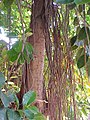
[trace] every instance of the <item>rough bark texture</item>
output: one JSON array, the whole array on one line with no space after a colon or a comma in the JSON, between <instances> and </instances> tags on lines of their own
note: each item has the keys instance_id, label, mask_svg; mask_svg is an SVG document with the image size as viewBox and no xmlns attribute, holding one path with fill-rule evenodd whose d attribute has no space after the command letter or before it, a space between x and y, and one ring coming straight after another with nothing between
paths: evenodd
<instances>
[{"instance_id":1,"label":"rough bark texture","mask_svg":"<svg viewBox=\"0 0 90 120\"><path fill-rule=\"evenodd\" d=\"M33 6L32 9L32 18L31 18L32 20L30 25L31 29L32 27L33 35L29 37L28 41L33 45L34 51L33 56L33 60L29 63L31 64L27 64L27 62L24 66L23 74L22 78L21 95L22 95L29 90L33 90L36 91L37 95L36 105L40 110L41 112L43 109L43 101L42 103L43 97L43 76L44 60L44 55L45 45L44 28L44 18L43 20L44 14L44 0L34 0ZM22 99L22 96L21 97Z\"/></svg>"},{"instance_id":2,"label":"rough bark texture","mask_svg":"<svg viewBox=\"0 0 90 120\"><path fill-rule=\"evenodd\" d=\"M33 90L35 90L37 94L37 100L43 100L43 76L44 60L44 56L45 44L44 29L44 23L43 19L44 11L44 3L43 1L45 0L34 0L33 11L33 19L32 24L33 22L33 39L34 55L34 59L31 64L31 68L32 80L32 86L31 86ZM44 102L37 102L37 105L41 111L43 109L43 105L42 103Z\"/></svg>"},{"instance_id":3,"label":"rough bark texture","mask_svg":"<svg viewBox=\"0 0 90 120\"><path fill-rule=\"evenodd\" d=\"M75 92L75 81L76 81L75 77L73 73L74 69L72 57L72 53L69 44L69 38L68 34L69 20L69 11L67 5L66 7L66 11L64 15L63 16L63 12L59 13L60 12L60 8L58 8L58 6L54 4L52 0L33 0L32 15L30 27L32 28L33 34L33 35L29 37L28 41L33 45L34 51L33 55L34 59L28 64L26 63L23 68L22 84L21 89L20 96L22 99L23 94L29 90L33 90L36 91L37 95L37 100L36 105L41 110L39 111L43 111L44 107L43 106L43 88L44 83L43 78L44 58L44 53L45 47L46 45L46 50L48 61L49 71L48 82L49 80L48 86L47 93L48 106L47 107L47 113L45 110L46 115L48 115L50 120L61 120L65 119L65 117L69 119L68 110L69 106L70 107L74 108L74 119L76 120L76 108L74 92ZM21 98L20 100L20 104L22 102ZM68 97L67 93L70 93ZM70 96L70 102L68 99ZM45 96L44 99L46 99Z\"/></svg>"}]
</instances>

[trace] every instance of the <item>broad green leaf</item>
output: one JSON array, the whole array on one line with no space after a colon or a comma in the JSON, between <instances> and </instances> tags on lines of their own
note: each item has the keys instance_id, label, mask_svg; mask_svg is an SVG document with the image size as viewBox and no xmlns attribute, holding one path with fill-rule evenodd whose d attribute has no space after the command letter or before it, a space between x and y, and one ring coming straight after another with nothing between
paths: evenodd
<instances>
[{"instance_id":1,"label":"broad green leaf","mask_svg":"<svg viewBox=\"0 0 90 120\"><path fill-rule=\"evenodd\" d=\"M30 27L26 29L25 32L26 33L32 31Z\"/></svg>"},{"instance_id":2,"label":"broad green leaf","mask_svg":"<svg viewBox=\"0 0 90 120\"><path fill-rule=\"evenodd\" d=\"M30 26L28 29L27 28L25 32L26 34L27 39L29 37L33 34L31 29Z\"/></svg>"},{"instance_id":3,"label":"broad green leaf","mask_svg":"<svg viewBox=\"0 0 90 120\"><path fill-rule=\"evenodd\" d=\"M78 84L78 88L82 90L82 84Z\"/></svg>"},{"instance_id":4,"label":"broad green leaf","mask_svg":"<svg viewBox=\"0 0 90 120\"><path fill-rule=\"evenodd\" d=\"M77 62L77 66L79 69L83 67L84 67L88 60L88 56L87 53L85 57L85 55L80 56L80 57ZM85 58L86 56L86 60Z\"/></svg>"},{"instance_id":5,"label":"broad green leaf","mask_svg":"<svg viewBox=\"0 0 90 120\"><path fill-rule=\"evenodd\" d=\"M56 0L56 2L62 4L66 4L74 2L74 0Z\"/></svg>"},{"instance_id":6,"label":"broad green leaf","mask_svg":"<svg viewBox=\"0 0 90 120\"><path fill-rule=\"evenodd\" d=\"M34 119L34 113L31 112L30 109L25 109L24 112L25 116L30 119Z\"/></svg>"},{"instance_id":7,"label":"broad green leaf","mask_svg":"<svg viewBox=\"0 0 90 120\"><path fill-rule=\"evenodd\" d=\"M80 26L79 25L76 29L76 34L78 35L80 30L81 30Z\"/></svg>"},{"instance_id":8,"label":"broad green leaf","mask_svg":"<svg viewBox=\"0 0 90 120\"><path fill-rule=\"evenodd\" d=\"M23 56L25 60L27 60L27 56L28 58L26 50L24 47Z\"/></svg>"},{"instance_id":9,"label":"broad green leaf","mask_svg":"<svg viewBox=\"0 0 90 120\"><path fill-rule=\"evenodd\" d=\"M4 107L8 107L10 102L8 96L2 92L1 93L1 100L4 106Z\"/></svg>"},{"instance_id":10,"label":"broad green leaf","mask_svg":"<svg viewBox=\"0 0 90 120\"><path fill-rule=\"evenodd\" d=\"M20 53L22 49L22 41L17 41L17 42L13 44L12 49L13 49L18 53Z\"/></svg>"},{"instance_id":11,"label":"broad green leaf","mask_svg":"<svg viewBox=\"0 0 90 120\"><path fill-rule=\"evenodd\" d=\"M12 93L9 95L7 94L10 102L15 101L14 94Z\"/></svg>"},{"instance_id":12,"label":"broad green leaf","mask_svg":"<svg viewBox=\"0 0 90 120\"><path fill-rule=\"evenodd\" d=\"M3 0L4 5L7 9L10 8L10 7L12 4L14 0Z\"/></svg>"},{"instance_id":13,"label":"broad green leaf","mask_svg":"<svg viewBox=\"0 0 90 120\"><path fill-rule=\"evenodd\" d=\"M31 44L27 42L25 46L25 48L27 52L28 55L32 55L33 51L33 48Z\"/></svg>"},{"instance_id":14,"label":"broad green leaf","mask_svg":"<svg viewBox=\"0 0 90 120\"><path fill-rule=\"evenodd\" d=\"M20 64L23 64L25 62L24 53L22 55L22 52L18 60L19 65Z\"/></svg>"},{"instance_id":15,"label":"broad green leaf","mask_svg":"<svg viewBox=\"0 0 90 120\"><path fill-rule=\"evenodd\" d=\"M18 111L21 117L24 117L23 116L23 110L22 109L18 109ZM20 119L23 120L22 118Z\"/></svg>"},{"instance_id":16,"label":"broad green leaf","mask_svg":"<svg viewBox=\"0 0 90 120\"><path fill-rule=\"evenodd\" d=\"M19 108L19 101L16 95L14 94L16 93L12 93L8 95L9 101L10 102L15 102L18 108Z\"/></svg>"},{"instance_id":17,"label":"broad green leaf","mask_svg":"<svg viewBox=\"0 0 90 120\"><path fill-rule=\"evenodd\" d=\"M71 50L75 50L79 47L77 45L73 45L71 48Z\"/></svg>"},{"instance_id":18,"label":"broad green leaf","mask_svg":"<svg viewBox=\"0 0 90 120\"><path fill-rule=\"evenodd\" d=\"M73 1L77 4L82 4L89 3L90 1L90 0L75 0Z\"/></svg>"},{"instance_id":19,"label":"broad green leaf","mask_svg":"<svg viewBox=\"0 0 90 120\"><path fill-rule=\"evenodd\" d=\"M14 94L15 101L17 106L18 109L19 107L19 101L16 95Z\"/></svg>"},{"instance_id":20,"label":"broad green leaf","mask_svg":"<svg viewBox=\"0 0 90 120\"><path fill-rule=\"evenodd\" d=\"M13 49L10 49L7 53L8 59L12 62L13 62L17 59L19 54L12 48Z\"/></svg>"},{"instance_id":21,"label":"broad green leaf","mask_svg":"<svg viewBox=\"0 0 90 120\"><path fill-rule=\"evenodd\" d=\"M33 57L32 56L33 52L33 48L31 44L27 42L26 42L23 53L21 54L19 59L18 62L20 64L24 63L25 59L29 64L30 62L30 61Z\"/></svg>"},{"instance_id":22,"label":"broad green leaf","mask_svg":"<svg viewBox=\"0 0 90 120\"><path fill-rule=\"evenodd\" d=\"M24 93L23 100L23 105L28 105L35 101L36 97L36 92L32 91L28 91L25 95Z\"/></svg>"},{"instance_id":23,"label":"broad green leaf","mask_svg":"<svg viewBox=\"0 0 90 120\"><path fill-rule=\"evenodd\" d=\"M31 112L35 114L39 113L39 111L37 107L35 106L30 106L29 108Z\"/></svg>"},{"instance_id":24,"label":"broad green leaf","mask_svg":"<svg viewBox=\"0 0 90 120\"><path fill-rule=\"evenodd\" d=\"M7 120L7 118L6 109L2 108L4 109L0 109L0 120Z\"/></svg>"},{"instance_id":25,"label":"broad green leaf","mask_svg":"<svg viewBox=\"0 0 90 120\"><path fill-rule=\"evenodd\" d=\"M0 4L0 8L3 9L3 4L2 0L1 0ZM2 25L1 24L1 26L2 26Z\"/></svg>"},{"instance_id":26,"label":"broad green leaf","mask_svg":"<svg viewBox=\"0 0 90 120\"><path fill-rule=\"evenodd\" d=\"M2 58L5 60L7 57L7 51L5 47L3 47L1 54Z\"/></svg>"},{"instance_id":27,"label":"broad green leaf","mask_svg":"<svg viewBox=\"0 0 90 120\"><path fill-rule=\"evenodd\" d=\"M5 83L5 79L4 75L0 72L0 89Z\"/></svg>"},{"instance_id":28,"label":"broad green leaf","mask_svg":"<svg viewBox=\"0 0 90 120\"><path fill-rule=\"evenodd\" d=\"M12 38L17 37L17 34L14 32L10 32L7 36L7 37Z\"/></svg>"},{"instance_id":29,"label":"broad green leaf","mask_svg":"<svg viewBox=\"0 0 90 120\"><path fill-rule=\"evenodd\" d=\"M70 41L71 45L72 46L73 46L77 39L77 36L73 36L75 37L72 37Z\"/></svg>"},{"instance_id":30,"label":"broad green leaf","mask_svg":"<svg viewBox=\"0 0 90 120\"><path fill-rule=\"evenodd\" d=\"M7 112L8 120L21 120L21 117L18 111L14 111L13 109L7 109Z\"/></svg>"},{"instance_id":31,"label":"broad green leaf","mask_svg":"<svg viewBox=\"0 0 90 120\"><path fill-rule=\"evenodd\" d=\"M26 43L24 50L23 55L26 61L29 63L32 58L33 60L33 48L31 44L27 42Z\"/></svg>"},{"instance_id":32,"label":"broad green leaf","mask_svg":"<svg viewBox=\"0 0 90 120\"><path fill-rule=\"evenodd\" d=\"M34 120L46 120L45 116L40 113L39 113L35 115Z\"/></svg>"},{"instance_id":33,"label":"broad green leaf","mask_svg":"<svg viewBox=\"0 0 90 120\"><path fill-rule=\"evenodd\" d=\"M86 117L87 115L87 113L85 108L83 106L81 110Z\"/></svg>"},{"instance_id":34,"label":"broad green leaf","mask_svg":"<svg viewBox=\"0 0 90 120\"><path fill-rule=\"evenodd\" d=\"M87 38L87 33L89 37L90 39L90 31L88 27L85 29L85 27L84 27L80 29L78 34L78 38L79 42L81 40L83 40ZM87 32L86 31L87 28Z\"/></svg>"},{"instance_id":35,"label":"broad green leaf","mask_svg":"<svg viewBox=\"0 0 90 120\"><path fill-rule=\"evenodd\" d=\"M31 44L27 42L26 42L23 53L20 55L20 57L18 61L20 64L24 63L25 59L29 64L30 60L34 57L32 57L33 52L33 48Z\"/></svg>"},{"instance_id":36,"label":"broad green leaf","mask_svg":"<svg viewBox=\"0 0 90 120\"><path fill-rule=\"evenodd\" d=\"M84 48L83 47L79 49L76 55L76 61L79 61L77 60L81 57L80 56L84 54Z\"/></svg>"}]
</instances>

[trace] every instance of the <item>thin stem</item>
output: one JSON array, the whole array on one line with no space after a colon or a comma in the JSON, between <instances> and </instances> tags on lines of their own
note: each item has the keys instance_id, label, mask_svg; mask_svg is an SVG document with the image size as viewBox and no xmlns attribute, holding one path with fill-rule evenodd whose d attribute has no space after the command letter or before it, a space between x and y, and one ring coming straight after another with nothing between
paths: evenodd
<instances>
[{"instance_id":1,"label":"thin stem","mask_svg":"<svg viewBox=\"0 0 90 120\"><path fill-rule=\"evenodd\" d=\"M22 52L23 52L26 40L25 35L24 25L22 13L21 9L21 5L19 0L16 0L18 8L18 9L20 16L21 23L22 27L23 34L22 35L23 46L22 47Z\"/></svg>"}]
</instances>

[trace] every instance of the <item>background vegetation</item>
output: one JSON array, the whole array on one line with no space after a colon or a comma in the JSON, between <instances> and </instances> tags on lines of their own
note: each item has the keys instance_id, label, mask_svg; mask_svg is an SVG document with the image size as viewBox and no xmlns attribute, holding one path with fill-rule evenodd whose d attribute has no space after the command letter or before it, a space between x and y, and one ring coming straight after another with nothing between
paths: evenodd
<instances>
[{"instance_id":1,"label":"background vegetation","mask_svg":"<svg viewBox=\"0 0 90 120\"><path fill-rule=\"evenodd\" d=\"M35 0L34 1L28 0L0 0L0 26L4 29L5 33L5 39L0 39L0 120L18 120L22 119L37 120L42 120L47 119L38 111L40 110L48 119L53 120L88 120L88 115L90 111L90 5L89 0L58 0L54 1L50 0L49 1L43 0L44 2L42 8L44 8L44 13L38 15L40 11L40 1L38 2ZM35 48L38 46L34 43L28 38L35 34L35 28L39 34L40 29L37 29L39 25L38 19L40 16L40 20L41 25L43 20L44 21L43 30L42 34L44 34L45 42L44 61L43 80L43 84L41 94L39 88L42 83L39 80L39 85L35 84L38 82L33 81L36 86L32 88L32 80L28 82L22 80L24 79L28 81L28 76L32 77L28 71L32 70L32 66L30 66L35 59L35 54L34 56ZM35 8L33 8L34 4L38 10L34 11ZM35 20L35 12L36 12L38 16ZM36 21L38 23L36 27L34 25ZM15 39L16 41L12 46L12 44ZM40 105L37 105L38 100ZM39 3L39 5L37 8L37 3ZM43 95L39 98L42 93ZM27 85L30 84L30 87ZM37 71L39 72L39 68ZM23 88L23 92L21 91Z\"/></svg>"}]
</instances>

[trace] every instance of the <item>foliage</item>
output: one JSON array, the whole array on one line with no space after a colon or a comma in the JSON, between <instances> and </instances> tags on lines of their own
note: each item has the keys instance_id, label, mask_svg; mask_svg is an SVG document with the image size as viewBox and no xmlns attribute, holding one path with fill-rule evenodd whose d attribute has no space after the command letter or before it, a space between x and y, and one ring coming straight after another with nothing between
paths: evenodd
<instances>
[{"instance_id":1,"label":"foliage","mask_svg":"<svg viewBox=\"0 0 90 120\"><path fill-rule=\"evenodd\" d=\"M56 0L57 3L66 4L74 2L76 4L82 4L89 3L90 1L88 0Z\"/></svg>"},{"instance_id":2,"label":"foliage","mask_svg":"<svg viewBox=\"0 0 90 120\"><path fill-rule=\"evenodd\" d=\"M33 91L28 91L28 92L24 94L23 99L23 104L22 102L23 106L23 108L21 111L19 108L19 101L15 93L13 92L9 92L7 89L7 91L5 90L4 92L2 91L6 83L4 82L6 81L4 76L1 72L0 75L0 88L1 86L0 93L0 98L1 102L0 107L0 117L1 117L0 119L3 120L3 119L5 120L9 119L7 120L13 120L11 119L16 120L20 120L25 118L25 117L29 120L43 120L45 119L43 115L39 112L38 108L32 105L33 101L34 103L36 98L36 93Z\"/></svg>"},{"instance_id":3,"label":"foliage","mask_svg":"<svg viewBox=\"0 0 90 120\"><path fill-rule=\"evenodd\" d=\"M61 67L63 71L62 75L64 79L64 73L67 74L66 82L67 86L63 85L63 90L65 90L67 100L64 101L67 105L67 101L68 101L68 110L67 119L75 120L74 119L74 108L72 104L73 98L72 94L73 90L72 86L76 87L75 88L74 94L76 102L76 108L77 116L82 116L85 120L87 119L87 115L90 109L90 96L90 84L88 80L88 75L90 78L90 24L89 26L90 20L90 6L89 4L90 0L55 0L56 2L61 4L57 4L58 8L58 13L61 17L60 20L62 21L57 20L59 25L59 21L62 26L61 28L60 26L61 39L60 43L61 45L61 49L63 49L63 54L60 55L64 56L64 57L61 63ZM31 60L33 60L33 49L32 45L27 42L26 41L27 37L31 35L31 31L32 31L29 27L31 12L31 1L25 2L27 1L22 1L21 5L22 7L22 13L23 21L25 32L25 38L23 41L22 36L23 32L17 5L15 0L10 0L8 3L8 0L3 0L3 2L0 2L0 25L4 27L8 33L8 37L13 37L17 36L19 40L11 46L9 50L8 49L8 45L5 41L0 41L0 71L4 72L5 78L1 72L0 74L0 93L1 103L0 116L5 119L9 118L10 120L15 119L19 120L20 119L26 117L29 119L38 120L43 119L43 115L40 113L36 107L32 105L36 98L36 93L33 91L28 91L23 97L23 110L19 110L19 101L15 93L19 91L20 83L21 85L20 80L22 73L21 68L22 70L22 67L25 62L30 63ZM44 70L45 76L45 83L48 90L50 74L50 69L48 66L48 62L51 62L46 58L46 54L45 57L45 72ZM68 41L65 41L63 34L66 34L64 30L63 30L66 26L62 24L68 21L64 18L67 12L69 12L69 24L67 29L68 33ZM72 60L73 62L73 79L75 76L75 81L73 80L72 84L71 83L69 76L70 68L68 68L68 61L70 61L65 58L68 58L71 57L70 65L72 65ZM7 18L8 14L8 8L9 10L11 6L11 29L12 30L8 31L8 22ZM68 57L67 53L67 49L65 45L70 43L70 48L68 53L68 55L71 51L73 55ZM53 49L54 49L54 45L53 34L50 29L51 40L53 45ZM14 82L18 79L17 85L9 84L8 85L9 81L13 80ZM10 108L14 104L15 108ZM64 110L63 115L65 111L65 115L66 113L65 108L63 108ZM58 19L54 15L55 20ZM56 23L54 23L54 27L56 27ZM54 91L56 96L57 91ZM55 50L52 55L53 58L54 54ZM60 5L62 4L68 4L66 5ZM53 21L52 17L50 21ZM53 84L57 86L57 83ZM7 78L7 83L5 79L6 78ZM54 28L52 27L51 27L52 30ZM53 65L58 65L56 64L58 63L54 64ZM59 112L56 109L57 113ZM13 87L13 89L10 88ZM58 55L59 57L59 52ZM67 65L66 63L67 60ZM16 70L19 69L18 71ZM7 85L7 90L6 88ZM56 66L55 67L56 70Z\"/></svg>"},{"instance_id":4,"label":"foliage","mask_svg":"<svg viewBox=\"0 0 90 120\"><path fill-rule=\"evenodd\" d=\"M12 48L7 53L9 61L11 61L11 62L15 62L15 60L17 60L18 59L19 64L21 64L25 62L25 59L29 63L32 58L33 48L31 44L27 42L25 43L24 50L22 51L22 46L23 46L23 44L22 41L18 41L16 43L12 45ZM20 57L18 58L18 56ZM20 56L19 55L20 55Z\"/></svg>"}]
</instances>

